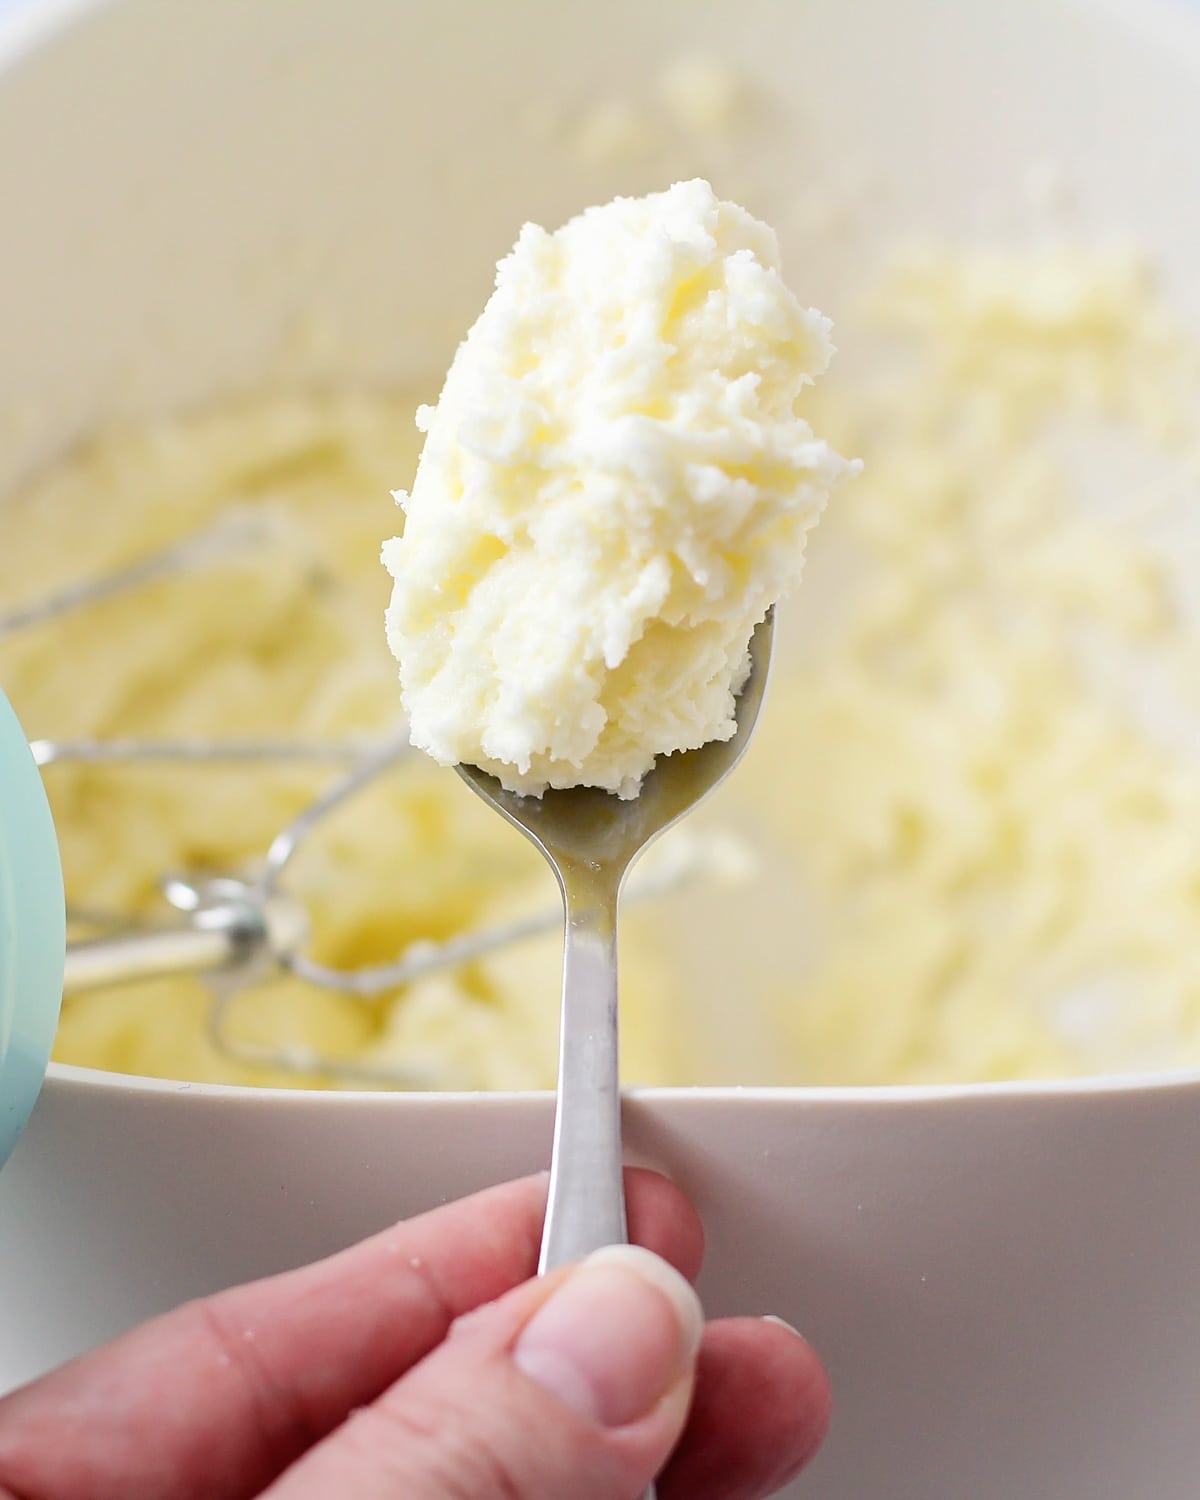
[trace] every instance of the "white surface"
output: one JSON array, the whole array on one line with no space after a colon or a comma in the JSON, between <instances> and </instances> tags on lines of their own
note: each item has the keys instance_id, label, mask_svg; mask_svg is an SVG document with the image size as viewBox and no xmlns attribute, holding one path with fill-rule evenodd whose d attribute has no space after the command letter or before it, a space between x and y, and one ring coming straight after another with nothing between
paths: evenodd
<instances>
[{"instance_id":1,"label":"white surface","mask_svg":"<svg viewBox=\"0 0 1200 1500\"><path fill-rule=\"evenodd\" d=\"M654 165L582 164L526 122L531 94L578 102L649 86L692 20L706 48L751 70L770 107L745 180L730 181L764 217L780 219L796 184L868 161L885 187L855 244L803 267L803 293L832 314L878 238L893 226L934 224L951 231L1004 223L1009 186L1049 153L1072 174L1085 221L1156 245L1187 301L1200 240L1193 143L1200 138L1200 43L1173 12L1034 0L997 6L936 0L751 0L711 7L615 0L602 13L526 0L495 7L375 0L121 2L93 12L63 42L15 67L0 86L0 200L5 206L0 405L13 416L1 483L111 411L147 409L252 381L270 366L296 314L315 305L338 338L308 342L307 368L318 377L439 368L521 217L557 222L587 201L653 185ZM882 1093L653 1095L629 1104L630 1149L674 1172L698 1200L711 1236L704 1290L711 1311L774 1311L812 1332L832 1368L838 1406L831 1443L793 1494L831 1500L1192 1500L1200 1467L1200 1310L1193 1256L1200 1233L1200 1082L1173 1085ZM546 1160L548 1100L256 1095L123 1084L58 1069L0 1186L0 1382L12 1382L145 1314L199 1291L302 1260L399 1215ZM695 946L728 952L737 935L696 917ZM722 1016L737 1046L735 1009L718 993L696 998ZM797 58L816 54L823 62L797 91Z\"/></svg>"}]
</instances>

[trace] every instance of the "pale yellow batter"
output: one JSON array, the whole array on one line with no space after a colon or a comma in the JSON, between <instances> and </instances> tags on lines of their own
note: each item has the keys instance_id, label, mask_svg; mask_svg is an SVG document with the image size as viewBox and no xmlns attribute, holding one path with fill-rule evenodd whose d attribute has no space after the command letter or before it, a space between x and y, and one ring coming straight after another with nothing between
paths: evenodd
<instances>
[{"instance_id":1,"label":"pale yellow batter","mask_svg":"<svg viewBox=\"0 0 1200 1500\"><path fill-rule=\"evenodd\" d=\"M817 533L793 629L809 637L802 661L777 677L756 756L737 790L767 798L781 844L800 861L818 940L793 958L796 976L768 985L790 1076L828 1083L967 1081L1200 1065L1200 662L1195 625L1200 388L1198 351L1165 313L1145 264L1127 255L1054 251L1014 256L934 250L902 259L875 290L866 320L882 336L872 374L813 392L813 424L866 465Z\"/></svg>"}]
</instances>

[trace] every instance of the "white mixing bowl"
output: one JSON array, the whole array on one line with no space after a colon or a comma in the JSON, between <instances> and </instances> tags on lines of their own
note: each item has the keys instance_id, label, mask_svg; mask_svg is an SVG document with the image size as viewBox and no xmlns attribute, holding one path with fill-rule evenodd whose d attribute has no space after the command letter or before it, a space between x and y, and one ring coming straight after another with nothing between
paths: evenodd
<instances>
[{"instance_id":1,"label":"white mixing bowl","mask_svg":"<svg viewBox=\"0 0 1200 1500\"><path fill-rule=\"evenodd\" d=\"M763 104L747 175L768 212L770 195L869 162L891 191L869 219L872 236L900 227L972 228L1034 162L1050 157L1070 175L1086 223L1135 234L1160 254L1181 298L1200 251L1200 31L1171 9L1067 0L729 0L729 4L446 0L112 0L112 4L48 4L0 30L0 410L20 412L0 457L0 488L115 411L160 409L259 380L297 316L315 307L340 336L310 355L319 378L411 376L436 369L486 290L490 266L525 217L554 224L587 201L651 185L651 166L578 159L546 127L555 107L637 93L682 49L728 58L751 78ZM629 1152L673 1174L700 1206L711 1243L701 1291L712 1313L774 1311L812 1335L832 1370L837 1412L827 1449L791 1493L831 1500L1192 1500L1200 1483L1200 1291L1200 1077L960 1088L646 1091L627 1103ZM178 1300L322 1254L400 1216L546 1163L552 1110L548 1097L281 1093L152 1082L54 1066L28 1131L0 1181L0 1385L12 1384ZM871 244L860 242L793 279L831 314Z\"/></svg>"}]
</instances>

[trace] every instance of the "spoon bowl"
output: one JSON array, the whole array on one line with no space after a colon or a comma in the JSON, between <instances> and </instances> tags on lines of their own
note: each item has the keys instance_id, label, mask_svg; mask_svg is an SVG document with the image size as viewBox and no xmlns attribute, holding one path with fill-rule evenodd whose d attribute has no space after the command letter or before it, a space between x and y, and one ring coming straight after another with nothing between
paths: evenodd
<instances>
[{"instance_id":1,"label":"spoon bowl","mask_svg":"<svg viewBox=\"0 0 1200 1500\"><path fill-rule=\"evenodd\" d=\"M765 691L774 636L774 608L757 625L749 643L749 672L737 698L737 731L727 740L714 740L694 750L660 757L645 777L636 798L624 799L594 787L548 789L540 798L507 791L495 777L470 765L458 765L457 772L478 795L529 838L548 859L563 884L561 864L618 869L623 876L651 843L715 790L732 771L748 747Z\"/></svg>"}]
</instances>

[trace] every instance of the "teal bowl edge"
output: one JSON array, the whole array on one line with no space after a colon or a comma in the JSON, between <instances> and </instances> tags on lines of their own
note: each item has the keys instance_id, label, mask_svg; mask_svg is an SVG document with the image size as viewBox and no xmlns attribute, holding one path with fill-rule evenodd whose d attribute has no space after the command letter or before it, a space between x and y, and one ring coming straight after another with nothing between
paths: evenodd
<instances>
[{"instance_id":1,"label":"teal bowl edge","mask_svg":"<svg viewBox=\"0 0 1200 1500\"><path fill-rule=\"evenodd\" d=\"M40 773L13 709L0 691L0 1166L8 1159L32 1111L44 1079L59 1018L65 955L65 907L62 871L54 825Z\"/></svg>"}]
</instances>

